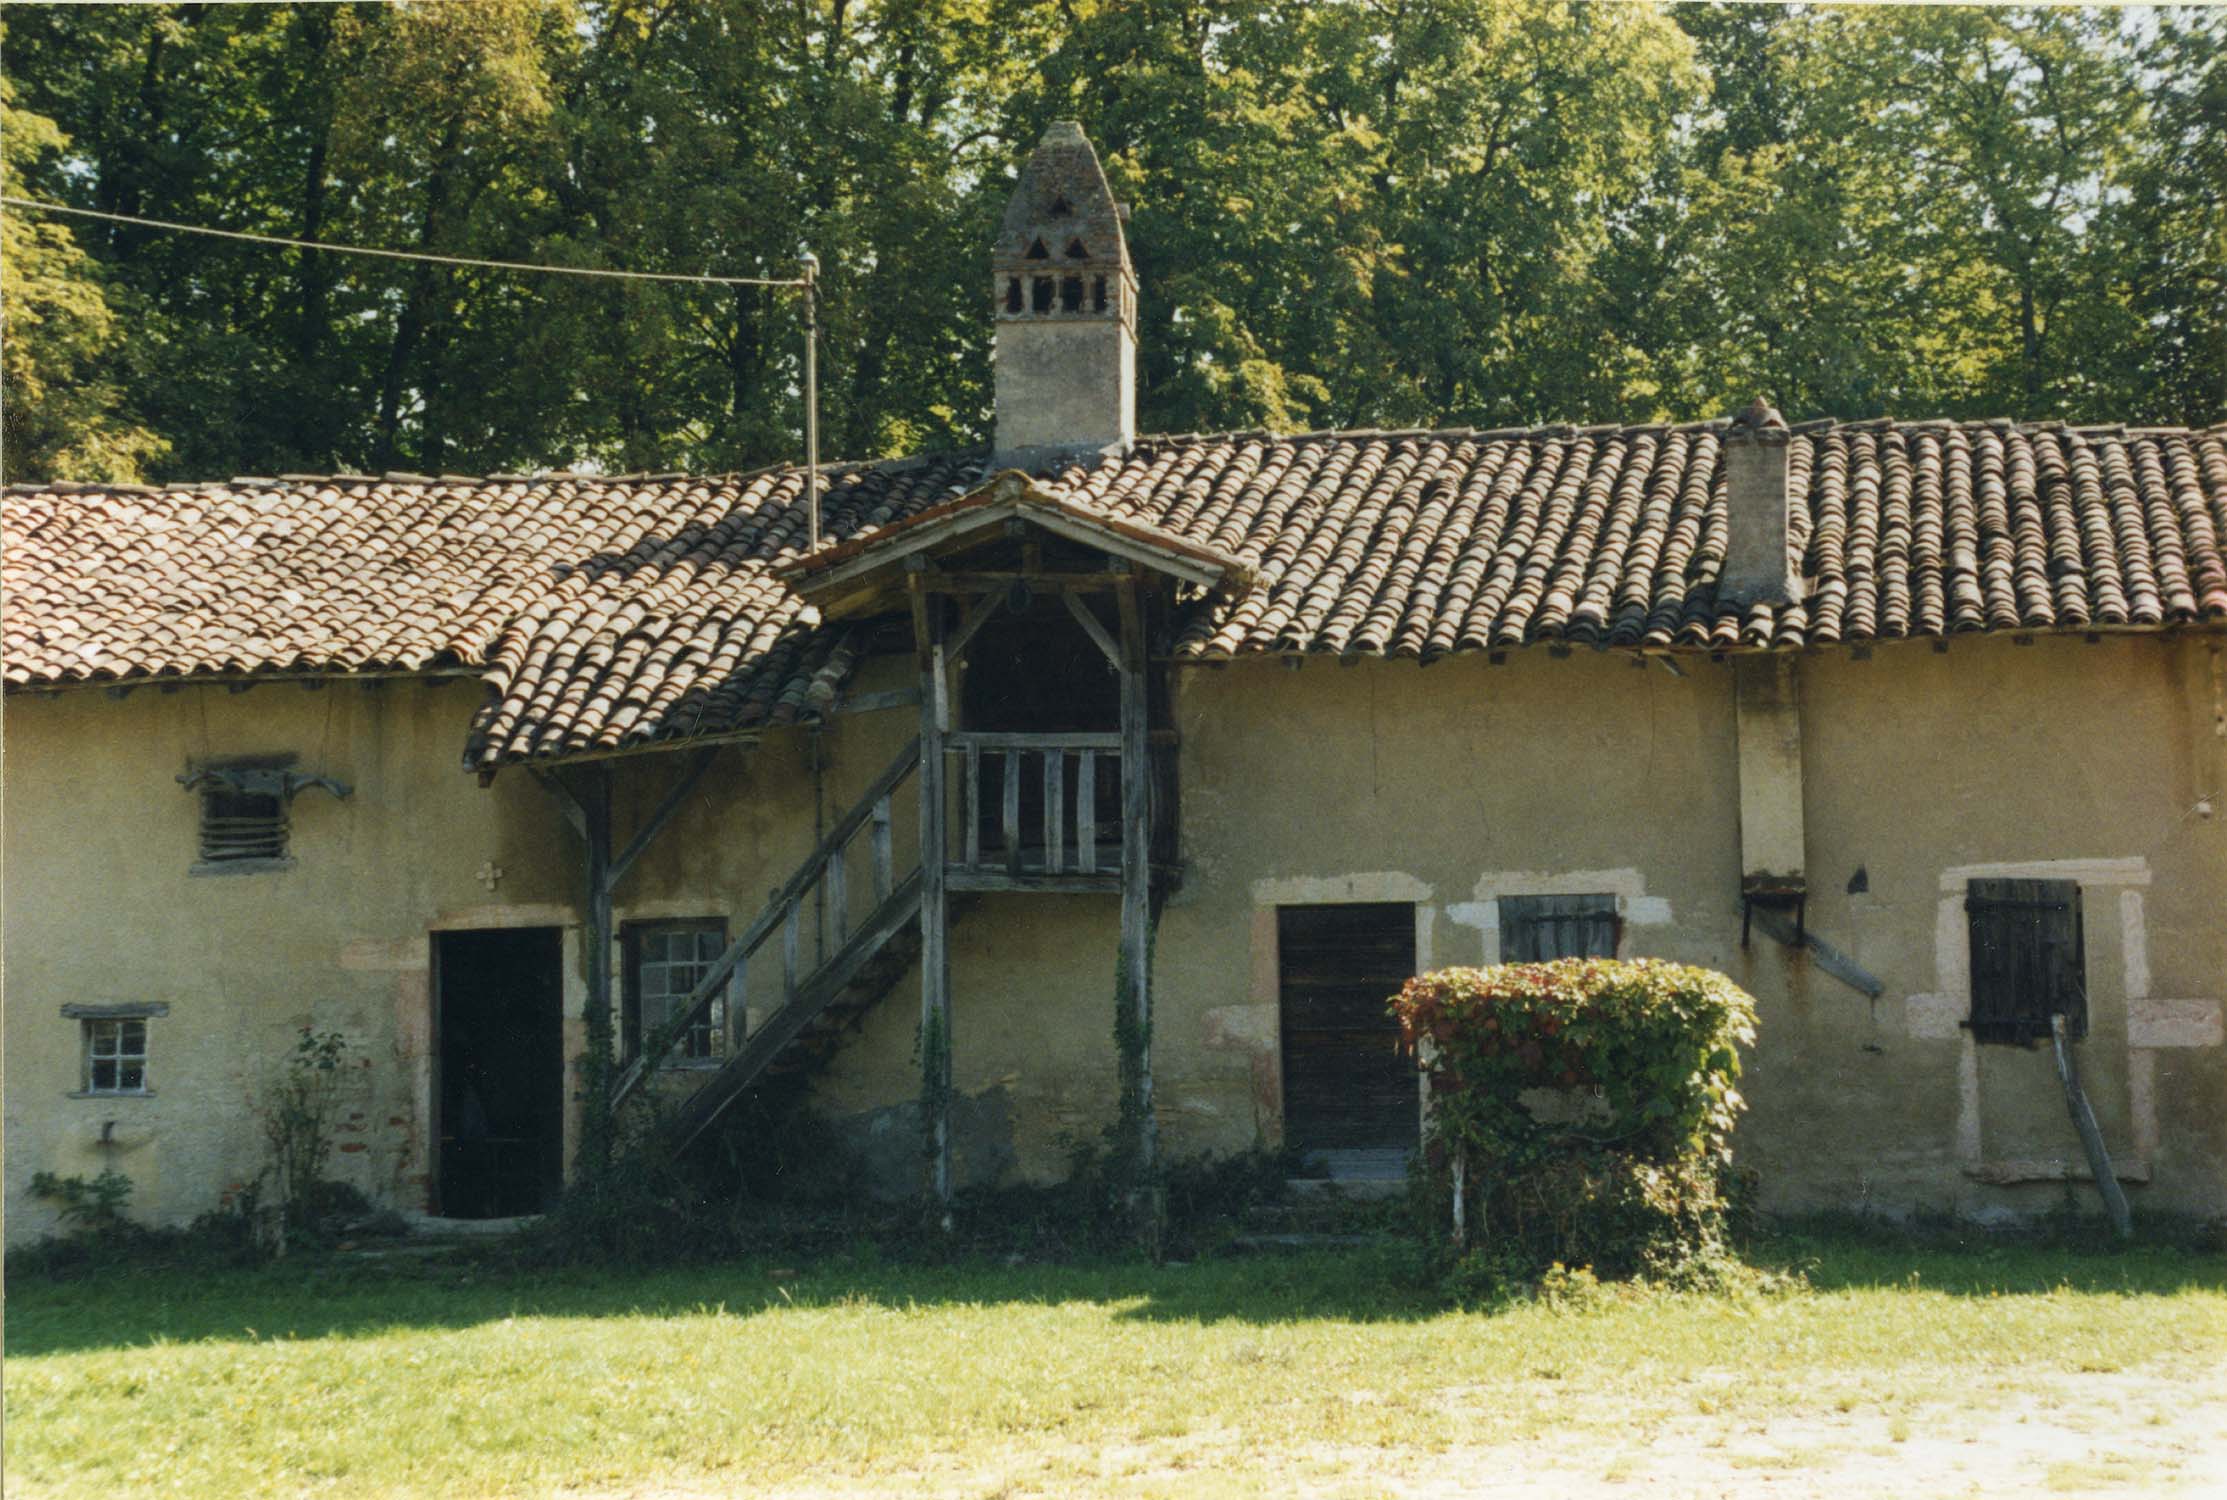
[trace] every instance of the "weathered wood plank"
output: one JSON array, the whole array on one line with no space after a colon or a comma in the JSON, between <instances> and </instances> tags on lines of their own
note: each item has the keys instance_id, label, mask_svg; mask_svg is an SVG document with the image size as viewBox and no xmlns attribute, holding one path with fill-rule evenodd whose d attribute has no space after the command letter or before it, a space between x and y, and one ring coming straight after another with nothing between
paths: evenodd
<instances>
[{"instance_id":1,"label":"weathered wood plank","mask_svg":"<svg viewBox=\"0 0 2227 1500\"><path fill-rule=\"evenodd\" d=\"M890 795L885 793L873 803L871 843L873 868L873 898L877 907L886 900L892 887L893 873L893 809Z\"/></svg>"},{"instance_id":2,"label":"weathered wood plank","mask_svg":"<svg viewBox=\"0 0 2227 1500\"><path fill-rule=\"evenodd\" d=\"M981 731L956 731L946 735L946 745L953 749L976 749L993 753L1001 753L1008 750L1074 750L1091 749L1114 751L1120 748L1123 739L1119 732L1056 732L1036 733Z\"/></svg>"},{"instance_id":3,"label":"weathered wood plank","mask_svg":"<svg viewBox=\"0 0 2227 1500\"><path fill-rule=\"evenodd\" d=\"M966 866L973 867L980 866L981 782L980 747L969 742L964 748L963 795L963 843Z\"/></svg>"},{"instance_id":4,"label":"weathered wood plank","mask_svg":"<svg viewBox=\"0 0 2227 1500\"><path fill-rule=\"evenodd\" d=\"M1075 815L1077 824L1076 843L1077 867L1082 874L1094 873L1097 866L1097 832L1095 818L1095 786L1097 753L1090 748L1081 749L1078 759L1078 776Z\"/></svg>"},{"instance_id":5,"label":"weathered wood plank","mask_svg":"<svg viewBox=\"0 0 2227 1500\"><path fill-rule=\"evenodd\" d=\"M1122 971L1128 993L1122 998L1139 1041L1134 1063L1138 1108L1136 1152L1141 1168L1149 1170L1156 1159L1157 1133L1153 1099L1150 910L1150 821L1151 789L1148 760L1147 646L1137 583L1128 581L1117 592L1121 630L1120 689L1122 738Z\"/></svg>"},{"instance_id":6,"label":"weathered wood plank","mask_svg":"<svg viewBox=\"0 0 2227 1500\"><path fill-rule=\"evenodd\" d=\"M1056 748L1044 751L1045 777L1045 871L1056 875L1063 867L1064 811L1062 804L1064 788L1064 753Z\"/></svg>"},{"instance_id":7,"label":"weathered wood plank","mask_svg":"<svg viewBox=\"0 0 2227 1500\"><path fill-rule=\"evenodd\" d=\"M664 828L682 803L695 788L719 753L718 747L698 751L690 760L680 777L655 807L623 850L611 859L607 879L615 887L650 844Z\"/></svg>"},{"instance_id":8,"label":"weathered wood plank","mask_svg":"<svg viewBox=\"0 0 2227 1500\"><path fill-rule=\"evenodd\" d=\"M965 649L974 637L1004 604L1003 592L992 592L979 601L955 633L945 644L946 660L954 665L962 661Z\"/></svg>"},{"instance_id":9,"label":"weathered wood plank","mask_svg":"<svg viewBox=\"0 0 2227 1500\"><path fill-rule=\"evenodd\" d=\"M2070 1039L2066 1016L2060 1012L2049 1017L2055 1058L2068 1109L2117 1237L2122 1240L2132 1237L2130 1214L2127 1198L2115 1174L2104 1140L2080 1081L2077 1060Z\"/></svg>"},{"instance_id":10,"label":"weathered wood plank","mask_svg":"<svg viewBox=\"0 0 2227 1500\"><path fill-rule=\"evenodd\" d=\"M1105 656L1112 667L1119 672L1123 666L1123 656L1121 648L1090 607L1078 594L1062 593L1062 600L1068 611Z\"/></svg>"},{"instance_id":11,"label":"weathered wood plank","mask_svg":"<svg viewBox=\"0 0 2227 1500\"><path fill-rule=\"evenodd\" d=\"M959 892L1025 892L1081 894L1118 892L1121 888L1121 875L1111 871L1088 875L1071 873L1052 875L1030 872L1014 875L1001 870L970 870L954 865L946 874L947 890Z\"/></svg>"},{"instance_id":12,"label":"weathered wood plank","mask_svg":"<svg viewBox=\"0 0 2227 1500\"><path fill-rule=\"evenodd\" d=\"M924 692L930 696L932 712L922 721L919 830L921 891L920 911L922 996L921 1031L923 1110L927 1123L925 1189L947 1211L952 1191L949 1116L950 1072L950 974L946 876L948 856L945 735L950 727L942 699L947 681L945 655L940 640L928 641ZM940 1039L940 1047L927 1045L932 1038Z\"/></svg>"},{"instance_id":13,"label":"weathered wood plank","mask_svg":"<svg viewBox=\"0 0 2227 1500\"><path fill-rule=\"evenodd\" d=\"M797 989L802 902L792 897L784 914L782 930L783 998L784 1005L793 997Z\"/></svg>"},{"instance_id":14,"label":"weathered wood plank","mask_svg":"<svg viewBox=\"0 0 2227 1500\"><path fill-rule=\"evenodd\" d=\"M1007 874L1018 875L1021 870L1020 794L1021 752L1009 749L1003 756L1003 773L1001 827Z\"/></svg>"}]
</instances>

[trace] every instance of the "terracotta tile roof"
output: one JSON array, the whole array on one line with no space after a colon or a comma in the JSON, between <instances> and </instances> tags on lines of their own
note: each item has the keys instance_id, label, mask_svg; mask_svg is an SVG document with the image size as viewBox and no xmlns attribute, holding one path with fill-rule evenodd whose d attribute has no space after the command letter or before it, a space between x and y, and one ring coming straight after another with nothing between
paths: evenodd
<instances>
[{"instance_id":1,"label":"terracotta tile roof","mask_svg":"<svg viewBox=\"0 0 2227 1500\"><path fill-rule=\"evenodd\" d=\"M1975 631L2136 627L2227 620L2227 431L2069 429L2050 424L1880 422L1797 426L1789 443L1793 543L1803 551L1804 602L1741 612L1717 607L1714 584L1726 534L1718 423L1668 427L1147 438L1124 460L1059 475L1076 494L1233 553L1255 573L1251 589L1191 619L1176 653L1205 660L1263 651L1432 657L1543 641L1620 647L1729 649L1855 642Z\"/></svg>"},{"instance_id":2,"label":"terracotta tile roof","mask_svg":"<svg viewBox=\"0 0 2227 1500\"><path fill-rule=\"evenodd\" d=\"M851 652L840 634L822 631L768 569L802 549L801 473L787 469L727 477L278 478L163 489L81 486L11 487L0 506L0 659L9 687L206 675L480 667L491 693L472 724L466 762L476 767L789 722L803 711L816 676L846 671ZM823 470L824 534L837 539L900 519L978 473L979 454Z\"/></svg>"},{"instance_id":3,"label":"terracotta tile roof","mask_svg":"<svg viewBox=\"0 0 2227 1500\"><path fill-rule=\"evenodd\" d=\"M1542 642L1675 649L1791 647L1997 630L2144 628L2227 621L2227 430L2072 429L2041 423L1797 425L1788 446L1807 595L1801 604L1720 610L1713 587L1725 529L1718 425L1144 438L1127 457L1071 464L1046 477L1085 505L1237 558L1249 585L1196 607L1175 648L1186 659L1285 651L1418 657ZM800 475L784 469L727 477L280 478L158 490L72 486L10 489L0 507L0 668L9 687L215 674L480 668L491 691L471 730L466 763L480 768L793 722L848 671L857 643L810 612L772 570L801 554ZM982 476L979 452L828 469L825 535L834 545L955 497Z\"/></svg>"}]
</instances>

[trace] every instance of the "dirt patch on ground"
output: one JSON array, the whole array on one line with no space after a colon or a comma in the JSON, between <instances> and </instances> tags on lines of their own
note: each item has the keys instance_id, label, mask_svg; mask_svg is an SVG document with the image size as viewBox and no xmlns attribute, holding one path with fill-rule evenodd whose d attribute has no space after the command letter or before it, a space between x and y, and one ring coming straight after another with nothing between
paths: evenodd
<instances>
[{"instance_id":1,"label":"dirt patch on ground","mask_svg":"<svg viewBox=\"0 0 2227 1500\"><path fill-rule=\"evenodd\" d=\"M1016 1497L1092 1495L1142 1497L1300 1496L1315 1500L1424 1500L1478 1496L1502 1500L1845 1500L1851 1497L1981 1497L1992 1500L2046 1496L2213 1496L2227 1493L2227 1371L2201 1370L2063 1374L2009 1382L1955 1400L1917 1404L1900 1411L1814 1411L1746 1418L1699 1411L1604 1432L1597 1421L1511 1443L1459 1442L1461 1393L1448 1393L1453 1422L1410 1444L1261 1446L1238 1431L1207 1425L1189 1434L1088 1450L1073 1444L1016 1445L864 1473L817 1476L808 1482L752 1487L752 1493L784 1500L860 1500L867 1496ZM732 1492L731 1484L620 1489L597 1500L695 1500Z\"/></svg>"}]
</instances>

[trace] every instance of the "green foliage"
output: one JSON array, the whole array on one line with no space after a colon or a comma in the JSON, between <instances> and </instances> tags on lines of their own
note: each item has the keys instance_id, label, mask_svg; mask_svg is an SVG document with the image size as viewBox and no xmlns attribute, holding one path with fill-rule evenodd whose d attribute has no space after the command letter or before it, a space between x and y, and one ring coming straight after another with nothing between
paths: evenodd
<instances>
[{"instance_id":1,"label":"green foliage","mask_svg":"<svg viewBox=\"0 0 2227 1500\"><path fill-rule=\"evenodd\" d=\"M306 1226L312 1217L314 1193L332 1153L339 1108L341 1073L347 1053L347 1041L339 1031L317 1031L305 1025L264 1093L257 1110L269 1156L269 1167L279 1202Z\"/></svg>"},{"instance_id":2,"label":"green foliage","mask_svg":"<svg viewBox=\"0 0 2227 1500\"><path fill-rule=\"evenodd\" d=\"M29 1189L34 1197L53 1203L66 1232L79 1235L101 1235L129 1227L124 1212L134 1187L130 1178L108 1166L96 1177L62 1176L46 1171L35 1172Z\"/></svg>"},{"instance_id":3,"label":"green foliage","mask_svg":"<svg viewBox=\"0 0 2227 1500\"><path fill-rule=\"evenodd\" d=\"M12 210L0 217L0 384L4 384L7 419L0 431L0 476L12 482L64 474L86 480L135 481L168 445L122 413L127 335L100 272L66 224ZM0 189L13 196L31 191L25 179L44 162L63 154L69 143L51 119L17 107L15 83L0 75Z\"/></svg>"},{"instance_id":4,"label":"green foliage","mask_svg":"<svg viewBox=\"0 0 2227 1500\"><path fill-rule=\"evenodd\" d=\"M105 210L436 253L645 270L788 274L806 246L823 259L822 448L857 458L979 441L989 418L984 256L1017 161L1054 117L1081 118L1125 201L1140 275L1140 425L1159 430L1716 417L1761 390L1794 416L1947 415L2209 423L2227 413L2227 14L1979 7L1573 6L1546 0L1154 0L867 0L841 5L484 2L457 5L17 7L7 25L9 190ZM620 284L302 254L105 224L80 230L9 214L10 290L10 471L79 479L400 467L463 472L595 461L611 469L744 468L798 453L800 333L794 298L766 289Z\"/></svg>"},{"instance_id":5,"label":"green foliage","mask_svg":"<svg viewBox=\"0 0 2227 1500\"><path fill-rule=\"evenodd\" d=\"M1465 1208L1478 1248L1456 1275L1489 1283L1559 1262L1613 1275L1679 1276L1696 1260L1720 1253L1726 1242L1731 1133L1741 1108L1739 1048L1755 1037L1754 1002L1720 973L1656 960L1572 959L1480 969L1449 969L1411 979L1392 1003L1405 1042L1419 1051L1431 1091L1430 1128L1442 1178L1461 1170Z\"/></svg>"},{"instance_id":6,"label":"green foliage","mask_svg":"<svg viewBox=\"0 0 2227 1500\"><path fill-rule=\"evenodd\" d=\"M227 1194L221 1203L183 1229L146 1227L126 1217L125 1210L134 1186L129 1178L111 1167L91 1179L39 1171L31 1181L32 1196L54 1202L65 1232L9 1251L6 1258L11 1287L18 1277L60 1281L116 1269L201 1268L237 1267L256 1264L266 1258L257 1223L257 1191L252 1183Z\"/></svg>"}]
</instances>

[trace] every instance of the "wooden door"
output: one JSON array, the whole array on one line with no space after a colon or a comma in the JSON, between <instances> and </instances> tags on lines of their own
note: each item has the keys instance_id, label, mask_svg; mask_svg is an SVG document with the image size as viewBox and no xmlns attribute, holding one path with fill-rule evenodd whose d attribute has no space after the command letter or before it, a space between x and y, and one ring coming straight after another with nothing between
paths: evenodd
<instances>
[{"instance_id":1,"label":"wooden door","mask_svg":"<svg viewBox=\"0 0 2227 1500\"><path fill-rule=\"evenodd\" d=\"M1277 912L1285 1143L1328 1166L1334 1175L1394 1169L1419 1145L1419 1078L1413 1060L1402 1053L1388 1003L1416 969L1415 911L1408 903L1289 906Z\"/></svg>"}]
</instances>

